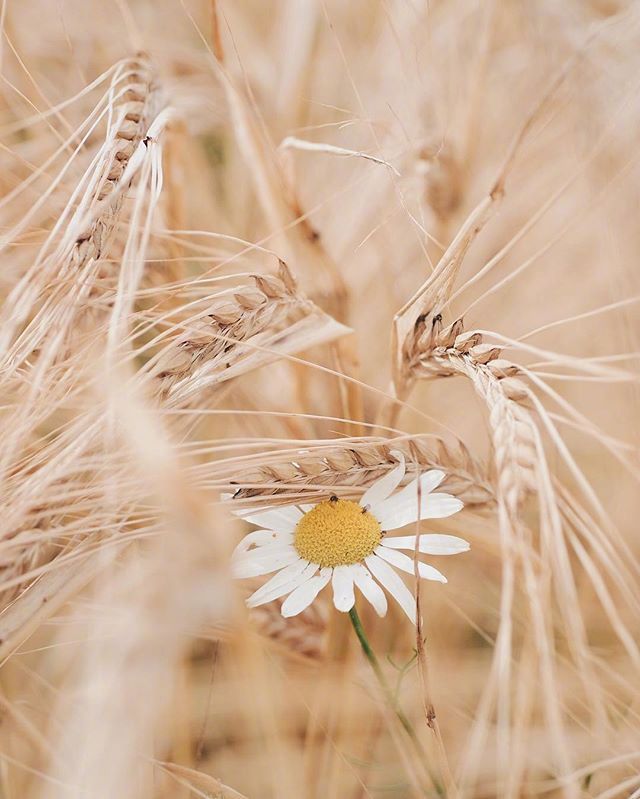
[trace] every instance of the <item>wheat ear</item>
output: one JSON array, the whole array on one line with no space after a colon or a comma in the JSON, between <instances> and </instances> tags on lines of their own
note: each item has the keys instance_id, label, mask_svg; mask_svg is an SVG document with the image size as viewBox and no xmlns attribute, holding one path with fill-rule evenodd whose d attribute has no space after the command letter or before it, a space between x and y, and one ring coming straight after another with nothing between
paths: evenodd
<instances>
[{"instance_id":1,"label":"wheat ear","mask_svg":"<svg viewBox=\"0 0 640 799\"><path fill-rule=\"evenodd\" d=\"M331 489L352 494L365 488L398 463L398 453L402 453L408 462L416 465L421 471L432 468L443 469L447 475L444 483L446 490L462 498L466 504L476 506L491 505L495 500L491 482L482 463L473 458L462 442L445 440L430 436L410 436L396 439L362 438L348 442L335 441L305 446L304 450L290 451L254 458L246 458L243 465L236 465L240 459L236 459L233 466L228 462L213 463L209 470L213 478L218 471L228 475L220 487L232 490L236 500L260 497L268 497L286 502L303 496L305 500L321 499Z\"/></svg>"},{"instance_id":2,"label":"wheat ear","mask_svg":"<svg viewBox=\"0 0 640 799\"><path fill-rule=\"evenodd\" d=\"M158 390L164 404L169 407L182 405L195 395L287 354L331 341L349 331L322 311L299 291L297 284L286 264L280 261L278 275L253 275L254 286L242 287L219 299L195 320L185 326L188 330L168 345L153 368Z\"/></svg>"}]
</instances>

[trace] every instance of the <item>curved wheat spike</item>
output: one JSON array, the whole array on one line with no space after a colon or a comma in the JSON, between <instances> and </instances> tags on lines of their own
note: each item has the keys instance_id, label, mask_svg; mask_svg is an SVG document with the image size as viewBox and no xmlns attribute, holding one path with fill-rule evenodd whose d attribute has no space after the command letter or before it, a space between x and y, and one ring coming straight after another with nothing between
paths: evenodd
<instances>
[{"instance_id":1,"label":"curved wheat spike","mask_svg":"<svg viewBox=\"0 0 640 799\"><path fill-rule=\"evenodd\" d=\"M193 322L185 324L186 331L164 350L153 370L162 399L166 407L182 406L193 396L270 362L281 356L335 340L350 331L321 310L301 293L287 266L281 261L278 276L254 275L255 288L243 287L224 297L208 308Z\"/></svg>"},{"instance_id":2,"label":"curved wheat spike","mask_svg":"<svg viewBox=\"0 0 640 799\"><path fill-rule=\"evenodd\" d=\"M4 317L9 312L10 318L3 325L2 343L6 351L6 365L16 368L39 347L55 318L57 328L67 329L70 323L59 315L73 313L74 304L70 306L69 295L76 281L81 280L82 293L75 287L74 298L78 306L89 293L102 265L101 260L107 251L122 212L124 181L130 181L129 162L158 110L157 87L151 66L145 55L122 63L115 71L104 108L98 105L100 116L109 115L104 142L67 204L31 267L8 297Z\"/></svg>"},{"instance_id":3,"label":"curved wheat spike","mask_svg":"<svg viewBox=\"0 0 640 799\"><path fill-rule=\"evenodd\" d=\"M401 398L406 396L414 380L406 361L407 349L415 335L415 327L419 325L424 329L429 330L441 322L443 311L450 299L464 258L473 242L495 212L505 190L505 184L521 147L532 127L564 81L583 51L577 51L559 71L527 116L513 140L502 165L487 194L471 212L438 262L429 278L395 315L392 330L392 367L393 381L397 396ZM588 46L591 38L584 44L583 49Z\"/></svg>"},{"instance_id":4,"label":"curved wheat spike","mask_svg":"<svg viewBox=\"0 0 640 799\"><path fill-rule=\"evenodd\" d=\"M492 684L503 687L509 671L511 624L509 620L514 590L514 547L529 577L525 584L535 608L542 610L535 586L535 570L531 569L530 535L522 525L520 510L527 496L534 494L540 507L541 544L548 551L544 558L551 566L558 607L565 621L564 629L597 719L607 727L603 704L597 690L598 682L594 677L586 634L583 623L554 483L551 478L537 423L538 418L548 427L550 423L545 410L527 385L515 376L526 371L503 359L499 347L483 344L481 332L464 333L459 322L428 337L433 349L423 351L424 341L417 337L410 362L414 374L432 379L460 374L468 378L487 405L492 432L498 485L497 493L498 513L503 541L503 586L501 619L508 619L501 626L496 645L496 658L501 657L505 670L494 670ZM476 739L470 750L469 770L473 771L482 747L482 739ZM630 654L635 656L635 650L628 650L629 634L614 620L613 625ZM491 707L491 702L482 706L485 717ZM542 635L546 625L538 624L537 635ZM557 692L551 680L547 690ZM538 648L543 644L542 638L537 638ZM560 732L559 719L553 721ZM508 696L502 698L508 708ZM504 726L509 712L505 709ZM558 732L558 744L563 736Z\"/></svg>"}]
</instances>

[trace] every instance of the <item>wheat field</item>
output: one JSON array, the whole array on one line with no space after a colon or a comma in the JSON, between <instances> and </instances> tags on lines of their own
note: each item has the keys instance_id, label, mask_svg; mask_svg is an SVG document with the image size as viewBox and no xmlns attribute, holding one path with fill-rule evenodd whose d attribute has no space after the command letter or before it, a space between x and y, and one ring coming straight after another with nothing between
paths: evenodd
<instances>
[{"instance_id":1,"label":"wheat field","mask_svg":"<svg viewBox=\"0 0 640 799\"><path fill-rule=\"evenodd\" d=\"M1 0L0 5L0 432L0 799L403 799L640 798L639 271L640 6L632 0ZM471 547L458 557L428 559L449 581L418 580L418 543L404 581L416 597L417 627L393 600L382 618L355 592L356 612L340 612L326 587L303 612L288 617L280 599L249 608L245 601L267 578L234 579L234 549L250 529L245 517L267 507L283 517L293 506L350 508L405 463L407 481L439 471L459 513L421 522L420 533L462 537Z\"/></svg>"}]
</instances>

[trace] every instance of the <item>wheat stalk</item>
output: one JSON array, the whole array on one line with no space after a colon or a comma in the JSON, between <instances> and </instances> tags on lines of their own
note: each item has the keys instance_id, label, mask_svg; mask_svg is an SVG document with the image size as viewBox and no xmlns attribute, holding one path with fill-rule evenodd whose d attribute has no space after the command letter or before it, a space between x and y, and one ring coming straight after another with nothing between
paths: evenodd
<instances>
[{"instance_id":1,"label":"wheat stalk","mask_svg":"<svg viewBox=\"0 0 640 799\"><path fill-rule=\"evenodd\" d=\"M119 222L125 197L127 169L135 152L147 134L151 121L158 112L159 99L159 87L149 59L144 53L124 64L124 76L117 84L117 101L114 105L115 123L107 135L109 145L99 166L100 176L97 183L94 196L97 201L96 215L90 217L85 228L78 233L70 258L71 267L79 273L90 262L99 263L108 250L109 244ZM96 279L101 277L99 270Z\"/></svg>"},{"instance_id":2,"label":"wheat stalk","mask_svg":"<svg viewBox=\"0 0 640 799\"><path fill-rule=\"evenodd\" d=\"M518 377L521 372L517 365L501 357L501 348L484 343L482 334L473 331L465 332L462 318L443 329L440 316L436 316L428 327L422 314L418 319L411 334L404 343L403 354L407 371L415 378L433 379L462 375L471 380L477 392L487 403L492 431L500 491L508 505L510 514L514 516L527 493L535 488L532 474L536 459L531 426L533 422L529 413L522 404L528 396L528 389Z\"/></svg>"},{"instance_id":3,"label":"wheat stalk","mask_svg":"<svg viewBox=\"0 0 640 799\"><path fill-rule=\"evenodd\" d=\"M548 632L552 624L548 579L536 565L532 534L522 519L522 508L528 496L535 495L540 508L541 528L556 516L551 547L555 550L550 569L562 595L561 612L566 624L566 634L585 686L597 684L572 574L567 568L568 556L558 512L558 501L548 477L548 467L535 416L545 413L538 402L532 412L533 391L521 377L526 373L515 364L501 357L501 348L484 343L482 333L464 331L461 319L442 330L440 317L434 317L428 329L420 316L403 349L407 372L414 378L435 379L461 375L467 378L486 405L490 424L496 475L496 496L503 562L500 626L497 637L492 673L468 752L464 775L476 773L485 739L487 722L494 694L497 698L499 748L501 753L511 751L511 663L513 641L512 618L516 586L516 567L520 564L529 601L533 632L546 691L551 696L559 696L558 678ZM554 701L546 706L549 728L554 739L560 766L565 771L570 769L570 757L558 705ZM601 723L606 723L602 697L595 690L590 698ZM627 646L626 630L614 619L622 641ZM514 797L520 788L517 780L508 786Z\"/></svg>"},{"instance_id":4,"label":"wheat stalk","mask_svg":"<svg viewBox=\"0 0 640 799\"><path fill-rule=\"evenodd\" d=\"M278 275L253 275L255 287L241 287L209 307L192 323L187 326L187 335L181 335L165 349L153 367L153 372L162 401L168 407L182 405L196 394L220 385L252 369L270 362L284 355L330 341L349 331L336 322L302 294L286 264L280 261Z\"/></svg>"},{"instance_id":5,"label":"wheat stalk","mask_svg":"<svg viewBox=\"0 0 640 799\"><path fill-rule=\"evenodd\" d=\"M148 57L142 55L134 59L125 61L115 73L109 91L112 120L97 158L85 175L84 181L74 192L31 267L9 295L5 309L11 315L3 325L2 344L7 349L6 362L14 370L36 351L43 357L41 350L45 339L49 339L47 362L65 353L64 340L77 315L85 316L83 305L90 296L101 273L102 263L122 215L124 194L132 177L127 170L134 153L141 143L158 108L157 87ZM20 331L20 324L26 322L26 327Z\"/></svg>"},{"instance_id":6,"label":"wheat stalk","mask_svg":"<svg viewBox=\"0 0 640 799\"><path fill-rule=\"evenodd\" d=\"M461 441L448 441L431 436L413 436L399 439L369 439L362 437L348 444L334 442L306 447L302 450L264 457L238 471L231 472L223 487L232 489L235 500L267 496L279 499L302 497L306 500L317 499L325 495L328 488L353 494L353 489L361 491L398 463L396 452L404 454L409 465L408 473L411 477L411 463L421 471L430 468L442 468L446 474L444 485L448 491L460 497L468 505L477 506L490 505L495 501L492 485L484 466L472 456Z\"/></svg>"}]
</instances>

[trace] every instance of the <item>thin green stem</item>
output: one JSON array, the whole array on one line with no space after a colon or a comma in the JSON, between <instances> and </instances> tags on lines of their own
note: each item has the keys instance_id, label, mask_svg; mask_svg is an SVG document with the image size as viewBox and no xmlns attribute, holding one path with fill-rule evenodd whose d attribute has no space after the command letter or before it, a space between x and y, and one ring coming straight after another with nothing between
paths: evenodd
<instances>
[{"instance_id":1,"label":"thin green stem","mask_svg":"<svg viewBox=\"0 0 640 799\"><path fill-rule=\"evenodd\" d=\"M358 613L355 606L349 611L350 619L365 655L369 661L378 679L382 681L383 685L386 686L386 682L377 658L367 638Z\"/></svg>"},{"instance_id":2,"label":"thin green stem","mask_svg":"<svg viewBox=\"0 0 640 799\"><path fill-rule=\"evenodd\" d=\"M439 795L443 795L442 787L437 779L431 774L424 749L412 724L400 707L385 677L377 657L368 640L355 606L348 612L351 622L365 656L369 662L388 703L412 742L417 752L422 759L428 772Z\"/></svg>"},{"instance_id":3,"label":"thin green stem","mask_svg":"<svg viewBox=\"0 0 640 799\"><path fill-rule=\"evenodd\" d=\"M411 723L399 706L385 677L379 662L368 640L355 606L349 612L350 619L365 655L369 661L388 702L405 730L420 750L422 753L422 749L417 735Z\"/></svg>"}]
</instances>

